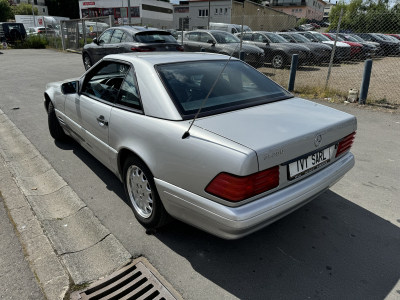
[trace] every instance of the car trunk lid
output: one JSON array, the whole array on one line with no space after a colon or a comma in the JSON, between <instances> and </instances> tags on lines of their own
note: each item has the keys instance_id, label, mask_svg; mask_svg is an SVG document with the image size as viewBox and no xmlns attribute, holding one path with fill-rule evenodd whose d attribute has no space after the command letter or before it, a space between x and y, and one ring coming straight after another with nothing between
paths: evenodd
<instances>
[{"instance_id":1,"label":"car trunk lid","mask_svg":"<svg viewBox=\"0 0 400 300\"><path fill-rule=\"evenodd\" d=\"M204 118L197 120L195 125L252 149L258 154L259 171L288 162L296 158L319 149L324 149L356 130L356 118L349 114L313 102L298 98L294 98L271 103ZM321 135L322 139L321 143L315 146L316 135Z\"/></svg>"}]
</instances>

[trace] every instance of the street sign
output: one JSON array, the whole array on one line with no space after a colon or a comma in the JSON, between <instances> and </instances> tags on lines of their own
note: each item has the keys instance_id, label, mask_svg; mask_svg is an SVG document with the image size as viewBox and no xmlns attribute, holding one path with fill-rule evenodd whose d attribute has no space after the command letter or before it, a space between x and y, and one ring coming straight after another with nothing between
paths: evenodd
<instances>
[{"instance_id":1,"label":"street sign","mask_svg":"<svg viewBox=\"0 0 400 300\"><path fill-rule=\"evenodd\" d=\"M6 48L7 50L8 46L6 42L3 42L2 45L5 50Z\"/></svg>"},{"instance_id":2,"label":"street sign","mask_svg":"<svg viewBox=\"0 0 400 300\"><path fill-rule=\"evenodd\" d=\"M90 26L89 30L90 28L90 32L93 32L93 26Z\"/></svg>"}]
</instances>

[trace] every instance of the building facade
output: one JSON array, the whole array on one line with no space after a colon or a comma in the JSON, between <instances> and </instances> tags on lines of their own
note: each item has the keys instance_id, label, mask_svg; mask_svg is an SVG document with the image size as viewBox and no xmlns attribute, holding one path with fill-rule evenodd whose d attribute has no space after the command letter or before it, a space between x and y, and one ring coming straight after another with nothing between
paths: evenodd
<instances>
[{"instance_id":1,"label":"building facade","mask_svg":"<svg viewBox=\"0 0 400 300\"><path fill-rule=\"evenodd\" d=\"M338 3L327 2L324 8L324 14L323 16L324 20L328 20L329 16L329 14L331 11L331 9Z\"/></svg>"},{"instance_id":2,"label":"building facade","mask_svg":"<svg viewBox=\"0 0 400 300\"><path fill-rule=\"evenodd\" d=\"M206 29L209 21L215 23L243 24L248 26L253 30L278 31L294 27L296 23L296 18L283 12L249 1L242 3L231 0L195 0L191 1L180 1L179 4L174 5L173 22L173 28L180 30L187 30Z\"/></svg>"},{"instance_id":3,"label":"building facade","mask_svg":"<svg viewBox=\"0 0 400 300\"><path fill-rule=\"evenodd\" d=\"M131 24L138 24L147 25L151 27L164 28L171 28L173 21L173 7L170 3L161 1L151 0L130 0L130 6ZM124 24L128 23L128 0L97 0L93 1L81 0L79 2L80 18L89 18L113 16L115 23Z\"/></svg>"},{"instance_id":4,"label":"building facade","mask_svg":"<svg viewBox=\"0 0 400 300\"><path fill-rule=\"evenodd\" d=\"M33 5L38 11L38 15L46 16L50 15L48 13L48 9L45 3L45 0L14 0L15 4L18 5L21 3L27 3L31 4L33 1Z\"/></svg>"},{"instance_id":5,"label":"building facade","mask_svg":"<svg viewBox=\"0 0 400 300\"><path fill-rule=\"evenodd\" d=\"M323 20L324 10L326 3L321 0L273 0L270 4L271 7L286 13L296 16L296 18L304 18L316 20Z\"/></svg>"}]
</instances>

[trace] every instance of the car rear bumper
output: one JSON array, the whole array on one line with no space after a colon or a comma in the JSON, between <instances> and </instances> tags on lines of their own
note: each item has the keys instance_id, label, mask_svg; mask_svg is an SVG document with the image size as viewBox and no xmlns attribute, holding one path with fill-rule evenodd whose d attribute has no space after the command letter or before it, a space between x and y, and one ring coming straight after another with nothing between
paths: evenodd
<instances>
[{"instance_id":1,"label":"car rear bumper","mask_svg":"<svg viewBox=\"0 0 400 300\"><path fill-rule=\"evenodd\" d=\"M318 172L288 187L244 205L237 207L230 207L220 204L177 187L159 179L155 179L156 186L162 201L166 209L170 215L184 222L192 225L219 237L226 239L235 239L240 238L256 231L268 225L290 213L313 199L332 186L344 176L354 165L354 157L351 153L347 153L341 158L332 164Z\"/></svg>"}]
</instances>

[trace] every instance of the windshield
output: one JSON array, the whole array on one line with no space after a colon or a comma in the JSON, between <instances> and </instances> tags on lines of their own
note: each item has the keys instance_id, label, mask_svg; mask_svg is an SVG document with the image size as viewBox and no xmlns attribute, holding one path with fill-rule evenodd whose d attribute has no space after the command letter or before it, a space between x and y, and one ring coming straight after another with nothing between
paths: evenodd
<instances>
[{"instance_id":1,"label":"windshield","mask_svg":"<svg viewBox=\"0 0 400 300\"><path fill-rule=\"evenodd\" d=\"M311 41L309 40L303 36L299 34L291 34L290 36L299 43L308 43Z\"/></svg>"},{"instance_id":2,"label":"windshield","mask_svg":"<svg viewBox=\"0 0 400 300\"><path fill-rule=\"evenodd\" d=\"M379 40L384 41L384 39L378 35L376 34L371 34L372 36Z\"/></svg>"},{"instance_id":3,"label":"windshield","mask_svg":"<svg viewBox=\"0 0 400 300\"><path fill-rule=\"evenodd\" d=\"M337 37L337 41L344 41L344 39L339 36ZM336 34L330 34L330 38L331 36L333 40L335 40Z\"/></svg>"},{"instance_id":4,"label":"windshield","mask_svg":"<svg viewBox=\"0 0 400 300\"><path fill-rule=\"evenodd\" d=\"M252 31L249 26L244 25L243 28L243 32L252 32ZM242 32L241 27L241 25L236 25L235 28L237 31L238 32Z\"/></svg>"},{"instance_id":5,"label":"windshield","mask_svg":"<svg viewBox=\"0 0 400 300\"><path fill-rule=\"evenodd\" d=\"M265 33L263 34L269 38L272 43L288 43L288 41L282 37L276 34L272 33Z\"/></svg>"},{"instance_id":6,"label":"windshield","mask_svg":"<svg viewBox=\"0 0 400 300\"><path fill-rule=\"evenodd\" d=\"M322 34L318 33L314 34L311 34L317 39L319 39L317 40L321 42L326 41L331 41L330 39Z\"/></svg>"},{"instance_id":7,"label":"windshield","mask_svg":"<svg viewBox=\"0 0 400 300\"><path fill-rule=\"evenodd\" d=\"M227 111L261 104L292 97L292 95L261 73L241 61L230 61L219 79L215 85L213 90L203 107L201 112L205 114L214 114L223 111ZM204 100L208 94L226 63L226 60L212 61L201 61L156 65L156 69L170 94L172 99L183 117L187 119L193 117L201 106Z\"/></svg>"},{"instance_id":8,"label":"windshield","mask_svg":"<svg viewBox=\"0 0 400 300\"><path fill-rule=\"evenodd\" d=\"M303 36L309 40L313 42L317 42L319 41L316 37L315 38L313 34L307 33L298 33L298 34Z\"/></svg>"},{"instance_id":9,"label":"windshield","mask_svg":"<svg viewBox=\"0 0 400 300\"><path fill-rule=\"evenodd\" d=\"M144 33L139 33L135 35L135 37L139 42L144 43L176 43L176 41L174 37L168 32L142 32Z\"/></svg>"},{"instance_id":10,"label":"windshield","mask_svg":"<svg viewBox=\"0 0 400 300\"><path fill-rule=\"evenodd\" d=\"M357 41L361 42L365 42L365 40L360 37L356 35L352 35L354 36L350 36L353 38Z\"/></svg>"},{"instance_id":11,"label":"windshield","mask_svg":"<svg viewBox=\"0 0 400 300\"><path fill-rule=\"evenodd\" d=\"M222 44L231 43L237 43L241 41L235 36L229 33L225 32L211 32L211 33L217 41L217 42Z\"/></svg>"},{"instance_id":12,"label":"windshield","mask_svg":"<svg viewBox=\"0 0 400 300\"><path fill-rule=\"evenodd\" d=\"M354 37L347 35L343 37L346 39L344 40L348 41L357 42L361 42Z\"/></svg>"}]
</instances>

